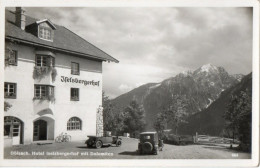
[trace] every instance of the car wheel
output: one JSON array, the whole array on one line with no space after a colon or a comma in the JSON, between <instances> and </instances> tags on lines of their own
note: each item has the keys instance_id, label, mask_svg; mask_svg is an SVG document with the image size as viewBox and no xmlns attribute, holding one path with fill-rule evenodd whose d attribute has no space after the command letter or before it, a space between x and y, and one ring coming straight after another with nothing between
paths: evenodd
<instances>
[{"instance_id":1,"label":"car wheel","mask_svg":"<svg viewBox=\"0 0 260 168\"><path fill-rule=\"evenodd\" d=\"M117 147L119 147L123 144L122 143L121 141L117 141L116 144Z\"/></svg>"},{"instance_id":2,"label":"car wheel","mask_svg":"<svg viewBox=\"0 0 260 168\"><path fill-rule=\"evenodd\" d=\"M97 141L95 147L96 145L97 150L98 149L102 147L102 142L101 141Z\"/></svg>"},{"instance_id":3,"label":"car wheel","mask_svg":"<svg viewBox=\"0 0 260 168\"><path fill-rule=\"evenodd\" d=\"M149 142L144 142L146 143L142 144L142 149L145 153L149 153L153 151L153 145Z\"/></svg>"}]
</instances>

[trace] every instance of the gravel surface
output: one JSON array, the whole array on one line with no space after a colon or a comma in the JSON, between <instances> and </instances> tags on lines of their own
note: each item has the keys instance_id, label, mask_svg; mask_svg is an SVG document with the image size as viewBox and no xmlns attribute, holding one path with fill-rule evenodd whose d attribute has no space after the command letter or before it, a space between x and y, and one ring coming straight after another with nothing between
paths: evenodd
<instances>
[{"instance_id":1,"label":"gravel surface","mask_svg":"<svg viewBox=\"0 0 260 168\"><path fill-rule=\"evenodd\" d=\"M197 144L183 146L179 146L167 144L164 145L163 151L160 151L158 155L139 155L137 151L138 143L138 139L127 138L123 138L123 143L121 147L109 146L111 147L103 147L99 149L91 148L87 148L83 141L73 142L56 143L41 145L34 144L9 147L6 147L4 151L4 158L7 159L250 159L252 154L239 151L228 149L227 145L219 144L212 145L210 144L207 145Z\"/></svg>"}]
</instances>

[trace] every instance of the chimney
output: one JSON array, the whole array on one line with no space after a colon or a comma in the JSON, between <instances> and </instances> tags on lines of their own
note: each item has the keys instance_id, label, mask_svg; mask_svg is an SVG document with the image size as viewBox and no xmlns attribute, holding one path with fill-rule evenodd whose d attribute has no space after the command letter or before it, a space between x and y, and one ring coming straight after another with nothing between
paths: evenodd
<instances>
[{"instance_id":1,"label":"chimney","mask_svg":"<svg viewBox=\"0 0 260 168\"><path fill-rule=\"evenodd\" d=\"M25 10L24 8L20 7L16 7L15 18L15 24L20 28L23 30L25 30L26 23Z\"/></svg>"}]
</instances>

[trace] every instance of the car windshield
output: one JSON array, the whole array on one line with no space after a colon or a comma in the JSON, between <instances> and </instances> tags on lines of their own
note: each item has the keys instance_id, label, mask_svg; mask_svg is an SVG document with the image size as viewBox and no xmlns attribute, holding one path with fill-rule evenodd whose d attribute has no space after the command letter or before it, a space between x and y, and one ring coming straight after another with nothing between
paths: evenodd
<instances>
[{"instance_id":1,"label":"car windshield","mask_svg":"<svg viewBox=\"0 0 260 168\"><path fill-rule=\"evenodd\" d=\"M151 139L150 135L147 135L142 138L146 139Z\"/></svg>"}]
</instances>

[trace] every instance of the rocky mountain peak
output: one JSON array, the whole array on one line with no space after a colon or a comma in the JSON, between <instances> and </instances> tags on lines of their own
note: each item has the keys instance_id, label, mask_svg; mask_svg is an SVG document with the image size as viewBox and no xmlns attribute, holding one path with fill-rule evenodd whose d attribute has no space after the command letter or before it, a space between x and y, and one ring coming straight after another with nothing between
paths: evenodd
<instances>
[{"instance_id":1,"label":"rocky mountain peak","mask_svg":"<svg viewBox=\"0 0 260 168\"><path fill-rule=\"evenodd\" d=\"M224 74L228 74L223 67L218 67L214 65L210 64L206 64L202 66L193 72L193 75L198 76L202 76L200 75L205 76L213 75Z\"/></svg>"},{"instance_id":2,"label":"rocky mountain peak","mask_svg":"<svg viewBox=\"0 0 260 168\"><path fill-rule=\"evenodd\" d=\"M211 72L218 71L218 68L215 66L211 64L205 64L207 65L203 65L203 66L199 68L201 72Z\"/></svg>"}]
</instances>

